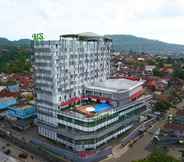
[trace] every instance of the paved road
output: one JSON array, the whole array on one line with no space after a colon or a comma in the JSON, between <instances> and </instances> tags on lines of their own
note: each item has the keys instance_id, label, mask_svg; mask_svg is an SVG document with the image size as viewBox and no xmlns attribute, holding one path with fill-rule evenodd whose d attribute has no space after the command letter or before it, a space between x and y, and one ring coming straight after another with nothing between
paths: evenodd
<instances>
[{"instance_id":1,"label":"paved road","mask_svg":"<svg viewBox=\"0 0 184 162\"><path fill-rule=\"evenodd\" d=\"M103 160L103 162L132 162L133 160L137 160L142 159L148 156L150 153L149 151L145 149L149 144L151 141L153 137L152 133L153 133L159 128L163 126L164 124L164 120L157 122L153 127L148 130L148 132L153 132L151 133L145 133L144 136L135 143L132 148L124 147L126 148L121 148L117 146L116 146L112 149L115 151L111 157L107 159ZM177 109L183 109L184 107L184 100L178 104L177 105ZM174 151L176 151L175 149ZM173 150L172 151L173 153Z\"/></svg>"},{"instance_id":2,"label":"paved road","mask_svg":"<svg viewBox=\"0 0 184 162\"><path fill-rule=\"evenodd\" d=\"M8 142L4 139L0 137L0 151L4 152L5 150L9 149L10 151L10 157L12 157L16 159L17 161L18 162L45 162L41 160L34 155L20 148L9 142ZM19 154L24 153L22 152L27 153L28 157L25 159L23 159L19 158ZM32 158L33 157L35 158Z\"/></svg>"},{"instance_id":3,"label":"paved road","mask_svg":"<svg viewBox=\"0 0 184 162\"><path fill-rule=\"evenodd\" d=\"M132 162L132 160L136 160L145 158L146 156L150 154L150 152L144 148L146 148L149 144L152 139L153 136L152 133L148 133L146 132L144 136L135 143L132 148L129 148L126 152L125 149L127 148L118 148L122 150L119 150L118 150L118 155L119 153L123 152L121 156L119 157L114 153L111 158L102 161L105 162ZM149 129L149 132L153 132L154 133L159 127L163 125L163 121L158 121L153 127Z\"/></svg>"},{"instance_id":4,"label":"paved road","mask_svg":"<svg viewBox=\"0 0 184 162\"><path fill-rule=\"evenodd\" d=\"M2 137L0 137L0 151L5 151L1 148L6 147L6 149L10 149L11 151L11 156L17 159L22 162L44 162L46 161L41 158L36 155L31 153L17 146L9 141L8 141ZM0 125L0 129L3 129L12 134L18 138L23 141L24 140L29 141L36 132L35 128L30 129L26 131L18 131L11 128L9 124L5 121L1 121ZM21 159L18 157L20 153L24 153L23 152L27 153L28 155L27 159ZM6 145L8 144L9 146ZM32 158L33 156L33 160Z\"/></svg>"}]
</instances>

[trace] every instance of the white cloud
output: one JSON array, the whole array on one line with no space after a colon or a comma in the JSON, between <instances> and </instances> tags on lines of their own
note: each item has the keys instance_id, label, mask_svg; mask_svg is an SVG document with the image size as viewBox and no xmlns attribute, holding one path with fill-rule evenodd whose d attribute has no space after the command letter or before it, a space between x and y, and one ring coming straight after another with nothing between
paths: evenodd
<instances>
[{"instance_id":1,"label":"white cloud","mask_svg":"<svg viewBox=\"0 0 184 162\"><path fill-rule=\"evenodd\" d=\"M171 42L184 44L184 36L181 35L184 33L184 0L31 0L27 1L23 0L0 0L0 35L11 39L15 39L27 37L31 38L32 33L41 32L45 33L48 39L59 39L59 34L70 33L75 33L89 31L95 32L101 34L114 34L118 33L125 34L129 34L158 39Z\"/></svg>"}]
</instances>

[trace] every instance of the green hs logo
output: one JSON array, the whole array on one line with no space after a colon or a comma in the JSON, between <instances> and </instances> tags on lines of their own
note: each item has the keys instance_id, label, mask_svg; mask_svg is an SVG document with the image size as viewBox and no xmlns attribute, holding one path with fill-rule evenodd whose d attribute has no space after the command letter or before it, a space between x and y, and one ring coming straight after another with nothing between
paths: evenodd
<instances>
[{"instance_id":1,"label":"green hs logo","mask_svg":"<svg viewBox=\"0 0 184 162\"><path fill-rule=\"evenodd\" d=\"M45 39L43 33L36 33L32 35L33 40L36 41L43 41Z\"/></svg>"}]
</instances>

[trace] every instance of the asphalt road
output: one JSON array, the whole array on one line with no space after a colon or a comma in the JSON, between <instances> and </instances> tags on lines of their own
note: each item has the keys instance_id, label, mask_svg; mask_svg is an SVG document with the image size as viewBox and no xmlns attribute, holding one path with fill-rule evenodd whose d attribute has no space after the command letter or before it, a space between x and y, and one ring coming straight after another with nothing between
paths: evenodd
<instances>
[{"instance_id":1,"label":"asphalt road","mask_svg":"<svg viewBox=\"0 0 184 162\"><path fill-rule=\"evenodd\" d=\"M111 157L107 159L103 160L103 162L132 162L133 160L137 160L142 159L149 155L150 153L146 148L150 143L153 137L153 133L161 126L163 125L163 121L158 121L160 122L155 123L152 128L149 129L148 132L145 132L144 136L137 141L133 146L133 147L127 149L127 152L125 149L127 148L119 148L118 153L123 152L123 153L119 158L116 154L116 152L113 153L112 157Z\"/></svg>"},{"instance_id":2,"label":"asphalt road","mask_svg":"<svg viewBox=\"0 0 184 162\"><path fill-rule=\"evenodd\" d=\"M14 158L18 161L16 162L45 162L41 160L34 155L18 147L2 138L0 138L0 151L3 152L8 149L9 151L10 149L10 153L9 156ZM28 155L27 158L24 159L19 157L19 155L22 153L26 153ZM32 158L33 157L35 158Z\"/></svg>"},{"instance_id":3,"label":"asphalt road","mask_svg":"<svg viewBox=\"0 0 184 162\"><path fill-rule=\"evenodd\" d=\"M146 149L147 147L150 143L153 137L153 133L159 128L163 126L164 122L165 121L161 120L153 125L153 127L148 130L149 131L145 133L143 137L136 142L133 146L134 147L128 148L129 147L124 148L118 147L121 145L113 147L113 155L107 159L103 160L103 162L132 162L134 160L144 159L146 157L151 153ZM176 105L177 109L183 109L184 107L184 100L178 104ZM147 133L150 132L152 133ZM175 149L174 151L176 151ZM172 151L173 153L173 150Z\"/></svg>"}]
</instances>

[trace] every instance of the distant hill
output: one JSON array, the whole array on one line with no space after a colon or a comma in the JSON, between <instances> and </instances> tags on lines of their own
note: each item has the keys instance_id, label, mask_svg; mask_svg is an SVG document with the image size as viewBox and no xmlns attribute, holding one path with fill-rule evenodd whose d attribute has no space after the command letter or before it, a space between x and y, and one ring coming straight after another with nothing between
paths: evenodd
<instances>
[{"instance_id":1,"label":"distant hill","mask_svg":"<svg viewBox=\"0 0 184 162\"><path fill-rule=\"evenodd\" d=\"M0 74L1 72L10 73L29 73L31 70L31 57L32 51L30 47L31 47L31 40L27 39L23 39L16 41L9 41L8 39L4 38L0 38Z\"/></svg>"},{"instance_id":2,"label":"distant hill","mask_svg":"<svg viewBox=\"0 0 184 162\"><path fill-rule=\"evenodd\" d=\"M18 46L25 47L23 46L27 47L31 47L31 40L29 39L22 39L15 41L11 41L5 38L0 37L0 48L6 46Z\"/></svg>"},{"instance_id":3,"label":"distant hill","mask_svg":"<svg viewBox=\"0 0 184 162\"><path fill-rule=\"evenodd\" d=\"M176 55L183 54L184 56L184 45L180 45L167 43L155 40L154 40L143 38L138 37L130 35L107 35L110 36L112 38L113 46L113 50L116 52L127 52L131 51L139 53L143 52L147 53L158 54L172 54Z\"/></svg>"},{"instance_id":4,"label":"distant hill","mask_svg":"<svg viewBox=\"0 0 184 162\"><path fill-rule=\"evenodd\" d=\"M0 46L12 45L12 42L5 38L1 38L0 36Z\"/></svg>"},{"instance_id":5,"label":"distant hill","mask_svg":"<svg viewBox=\"0 0 184 162\"><path fill-rule=\"evenodd\" d=\"M20 46L24 45L27 46L31 46L31 40L29 39L21 39L17 41L13 41L13 43L17 44L15 45L20 45Z\"/></svg>"},{"instance_id":6,"label":"distant hill","mask_svg":"<svg viewBox=\"0 0 184 162\"><path fill-rule=\"evenodd\" d=\"M145 52L143 53L161 54L180 55L180 54L184 55L184 45L172 44L163 42L156 40L148 39L134 36L130 35L107 35L110 36L112 38L113 46L113 51L118 52L128 52L133 51L130 53L134 52L139 53ZM30 48L31 46L31 40L29 39L22 39L15 41L11 41L5 38L1 38L0 36L0 49L3 49L1 48L6 46L11 47L9 46L23 47Z\"/></svg>"}]
</instances>

